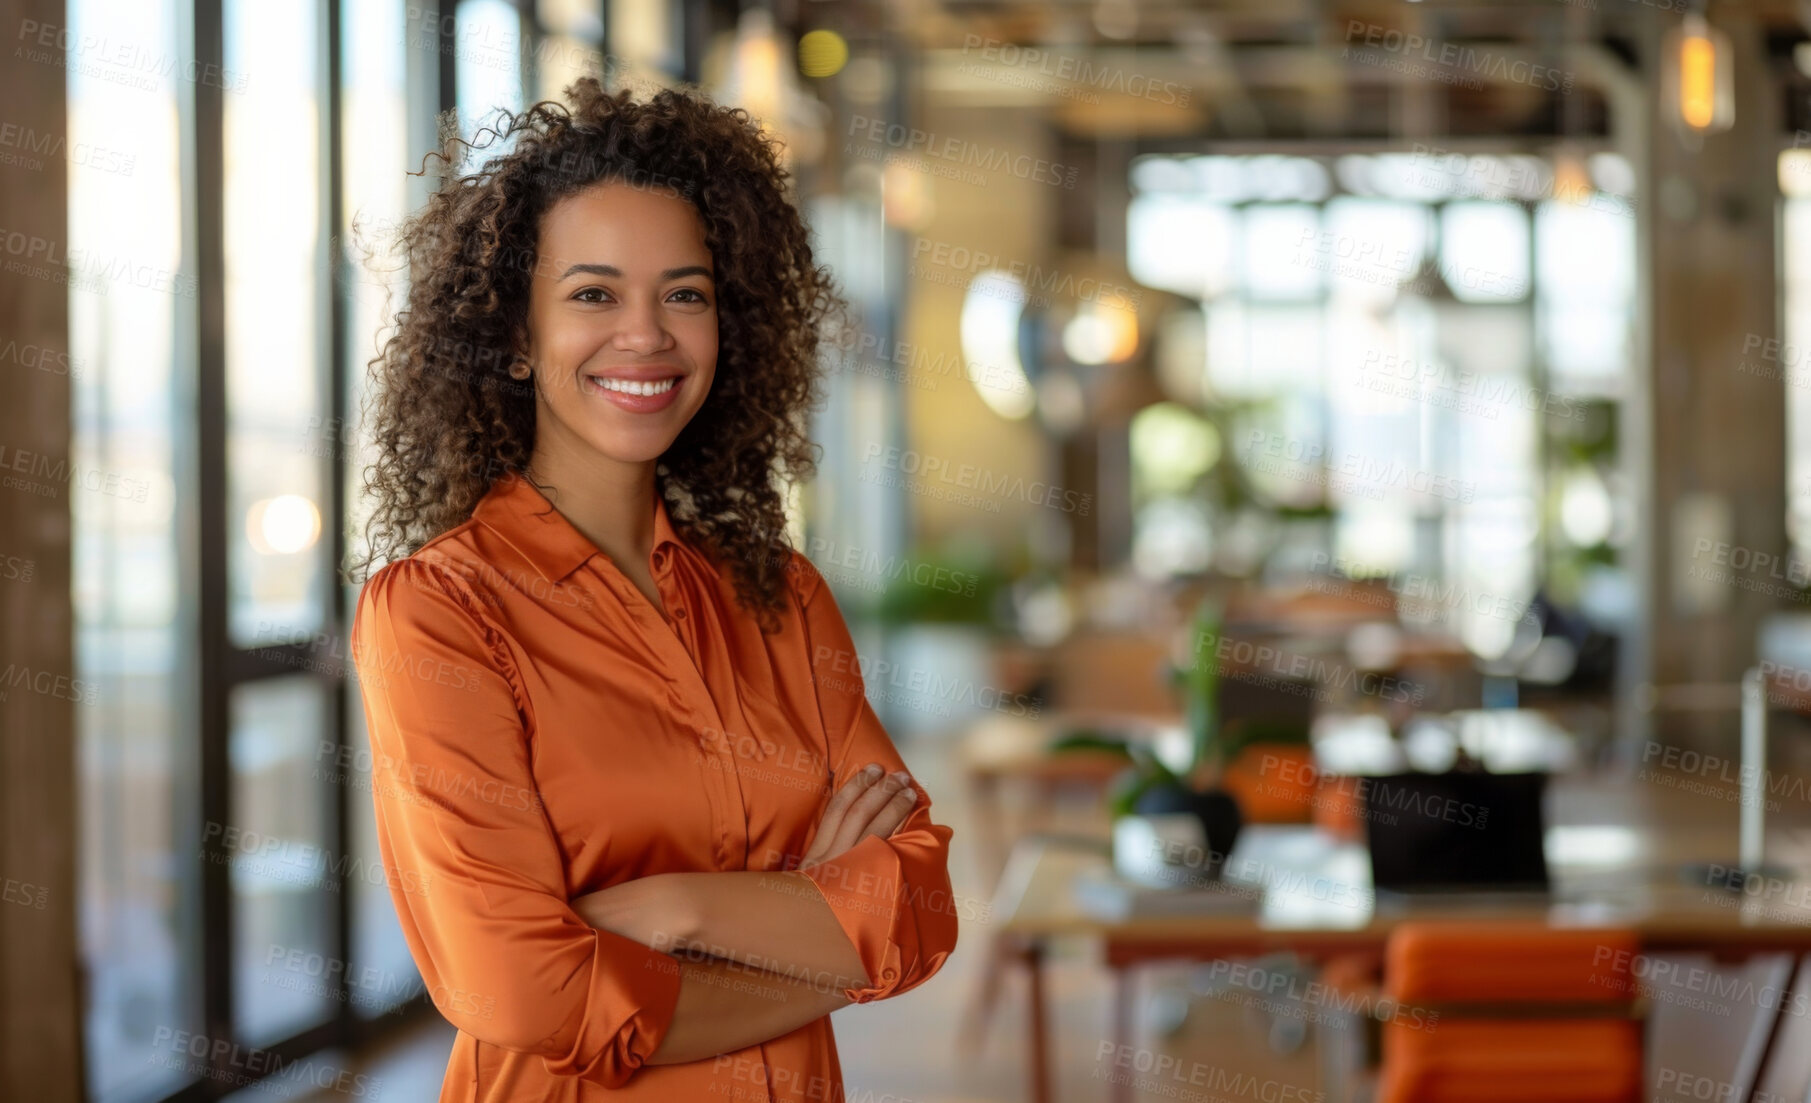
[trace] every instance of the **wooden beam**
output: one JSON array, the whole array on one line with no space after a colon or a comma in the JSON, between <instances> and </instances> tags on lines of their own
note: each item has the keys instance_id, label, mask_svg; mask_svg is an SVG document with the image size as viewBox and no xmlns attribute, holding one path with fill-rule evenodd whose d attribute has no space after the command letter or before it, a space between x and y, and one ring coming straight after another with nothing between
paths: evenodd
<instances>
[{"instance_id":1,"label":"wooden beam","mask_svg":"<svg viewBox=\"0 0 1811 1103\"><path fill-rule=\"evenodd\" d=\"M0 407L0 468L54 494L11 486L0 488L0 1098L55 1103L74 1103L84 1097L81 1056L76 865L77 833L70 484L54 477L71 462L70 376L42 366L70 360L66 157L50 155L38 171L0 167L0 375L5 385ZM6 122L26 134L67 135L66 69L14 59L0 68L0 103L6 103ZM62 0L20 0L8 6L8 26L66 24Z\"/></svg>"}]
</instances>

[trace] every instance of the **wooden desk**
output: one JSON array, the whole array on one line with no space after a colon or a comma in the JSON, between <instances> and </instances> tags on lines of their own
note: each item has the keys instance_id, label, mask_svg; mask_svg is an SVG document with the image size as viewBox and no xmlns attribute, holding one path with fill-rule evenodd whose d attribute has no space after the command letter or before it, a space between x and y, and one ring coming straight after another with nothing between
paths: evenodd
<instances>
[{"instance_id":1,"label":"wooden desk","mask_svg":"<svg viewBox=\"0 0 1811 1103\"><path fill-rule=\"evenodd\" d=\"M1368 859L1362 847L1336 843L1309 826L1248 826L1227 864L1233 876L1266 885L1262 908L1255 914L1105 921L1086 914L1072 901L1071 886L1079 873L1111 865L1105 851L1030 839L1018 843L1009 859L992 909L1001 934L1029 972L1030 1097L1036 1103L1052 1099L1041 964L1049 938L1081 935L1100 939L1114 977L1114 1042L1131 1042L1131 968L1163 960L1213 961L1287 951L1314 959L1356 953L1380 958L1390 934L1402 921L1521 919L1559 926L1633 928L1649 953L1706 952L1727 963L1766 953L1791 953L1795 961L1779 1006L1793 1004L1798 957L1811 951L1811 884L1796 882L1779 898L1722 893L1684 883L1670 861L1686 861L1704 848L1702 837L1670 844L1663 828L1628 837L1635 845L1605 851L1600 844L1619 829L1599 824L1550 827L1547 846L1556 889L1552 897L1506 906L1418 904L1408 909L1378 906L1371 891ZM1760 1082L1783 1016L1775 1015L1754 1083ZM1594 849L1627 863L1565 861ZM1114 1099L1126 1099L1129 1086L1115 1083Z\"/></svg>"}]
</instances>

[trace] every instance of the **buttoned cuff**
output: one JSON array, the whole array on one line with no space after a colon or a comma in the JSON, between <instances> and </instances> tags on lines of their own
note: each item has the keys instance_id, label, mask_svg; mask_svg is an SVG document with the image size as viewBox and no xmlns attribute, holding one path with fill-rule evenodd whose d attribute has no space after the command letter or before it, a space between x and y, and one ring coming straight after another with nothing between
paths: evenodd
<instances>
[{"instance_id":1,"label":"buttoned cuff","mask_svg":"<svg viewBox=\"0 0 1811 1103\"><path fill-rule=\"evenodd\" d=\"M902 912L910 911L902 903L904 880L900 858L887 840L870 834L844 854L800 871L813 881L853 945L872 983L865 987L844 988L844 995L857 1004L888 997L899 988L906 971L902 963L898 927Z\"/></svg>"},{"instance_id":2,"label":"buttoned cuff","mask_svg":"<svg viewBox=\"0 0 1811 1103\"><path fill-rule=\"evenodd\" d=\"M612 1088L623 1087L659 1046L671 1026L683 979L677 959L610 931L598 930L591 972L589 998L583 1003L583 1013L550 1039L550 1047L562 1056L543 1058L549 1074L577 1077Z\"/></svg>"}]
</instances>

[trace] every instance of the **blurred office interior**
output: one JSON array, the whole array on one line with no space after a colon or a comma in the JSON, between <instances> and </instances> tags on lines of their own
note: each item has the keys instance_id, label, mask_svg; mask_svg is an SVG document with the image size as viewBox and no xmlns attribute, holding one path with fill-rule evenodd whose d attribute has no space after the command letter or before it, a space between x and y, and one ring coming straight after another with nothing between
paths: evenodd
<instances>
[{"instance_id":1,"label":"blurred office interior","mask_svg":"<svg viewBox=\"0 0 1811 1103\"><path fill-rule=\"evenodd\" d=\"M385 236L432 193L428 151L594 74L611 87L687 86L746 109L785 144L799 204L854 310L827 353L819 477L794 493L793 538L829 579L856 635L869 697L948 825L962 946L930 984L835 1016L849 1100L1795 1099L1811 1086L1811 697L1811 3L1765 0L10 0L0 4L0 474L0 1097L48 1103L435 1097L451 1040L402 942L372 830L372 770L345 631L358 590L336 574L359 532L364 376L403 278Z\"/></svg>"}]
</instances>

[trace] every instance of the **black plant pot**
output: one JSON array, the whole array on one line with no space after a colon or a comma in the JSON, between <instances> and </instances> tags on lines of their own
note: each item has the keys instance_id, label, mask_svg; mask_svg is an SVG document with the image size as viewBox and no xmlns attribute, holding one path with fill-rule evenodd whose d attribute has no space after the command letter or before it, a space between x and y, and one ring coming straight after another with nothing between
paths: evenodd
<instances>
[{"instance_id":1,"label":"black plant pot","mask_svg":"<svg viewBox=\"0 0 1811 1103\"><path fill-rule=\"evenodd\" d=\"M1199 868L1200 880L1213 881L1220 879L1226 858L1236 842L1243 824L1242 812L1236 799L1223 789L1196 790L1175 786L1153 786L1138 796L1131 810L1137 815L1153 815L1192 813L1201 821L1205 841L1206 859Z\"/></svg>"}]
</instances>

